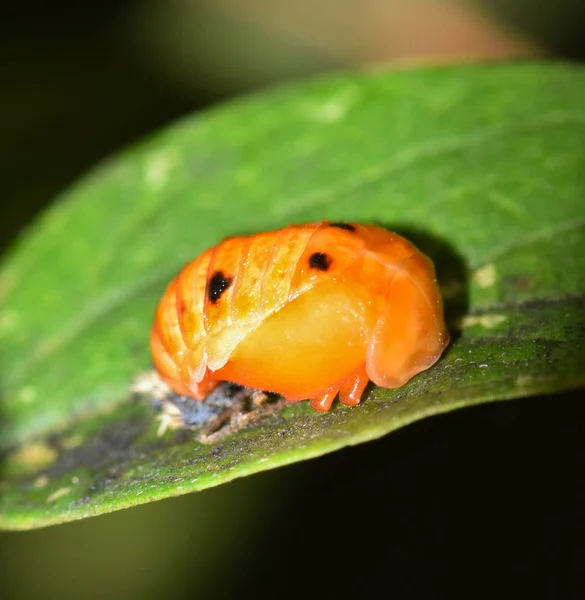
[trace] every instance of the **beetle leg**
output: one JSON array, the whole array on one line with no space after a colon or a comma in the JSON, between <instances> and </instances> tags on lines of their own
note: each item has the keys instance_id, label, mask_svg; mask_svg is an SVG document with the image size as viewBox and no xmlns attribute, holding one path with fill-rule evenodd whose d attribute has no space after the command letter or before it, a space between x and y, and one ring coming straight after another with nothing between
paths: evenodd
<instances>
[{"instance_id":1,"label":"beetle leg","mask_svg":"<svg viewBox=\"0 0 585 600\"><path fill-rule=\"evenodd\" d=\"M365 388L368 384L369 380L364 363L343 385L340 390L339 397L340 401L347 406L354 406L359 403Z\"/></svg>"},{"instance_id":2,"label":"beetle leg","mask_svg":"<svg viewBox=\"0 0 585 600\"><path fill-rule=\"evenodd\" d=\"M332 404L334 399L338 392L338 389L334 389L327 392L322 396L318 396L310 399L310 403L312 408L320 412L326 412L330 410Z\"/></svg>"}]
</instances>

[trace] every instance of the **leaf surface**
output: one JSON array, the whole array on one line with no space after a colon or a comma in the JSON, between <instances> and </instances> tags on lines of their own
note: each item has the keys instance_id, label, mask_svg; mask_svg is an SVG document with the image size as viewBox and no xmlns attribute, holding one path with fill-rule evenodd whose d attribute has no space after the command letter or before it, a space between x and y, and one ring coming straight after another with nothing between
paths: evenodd
<instances>
[{"instance_id":1,"label":"leaf surface","mask_svg":"<svg viewBox=\"0 0 585 600\"><path fill-rule=\"evenodd\" d=\"M231 479L373 439L420 418L481 402L558 391L583 385L585 356L585 70L564 64L523 63L515 65L473 65L384 73L344 74L291 86L233 102L184 120L112 158L64 194L25 234L4 260L0 273L0 373L1 413L0 448L4 455L3 480L0 484L0 525L6 528L29 528L81 518L220 484ZM139 373L150 367L148 338L154 307L171 278L201 251L229 235L251 233L319 219L380 223L407 236L436 261L454 341L438 364L396 391L370 388L360 406L350 409L340 406L322 416L299 402L211 445L200 444L191 432L169 432L157 438L157 423L147 402L132 402L128 387Z\"/></svg>"}]
</instances>

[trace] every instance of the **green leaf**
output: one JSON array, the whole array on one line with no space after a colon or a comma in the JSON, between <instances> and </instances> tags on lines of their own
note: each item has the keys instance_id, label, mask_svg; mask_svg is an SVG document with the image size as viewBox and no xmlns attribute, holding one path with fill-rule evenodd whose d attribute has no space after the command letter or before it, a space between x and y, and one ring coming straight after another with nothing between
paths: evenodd
<instances>
[{"instance_id":1,"label":"green leaf","mask_svg":"<svg viewBox=\"0 0 585 600\"><path fill-rule=\"evenodd\" d=\"M420 418L476 403L574 388L585 383L585 176L585 70L571 65L527 63L512 65L473 65L386 73L337 75L247 98L182 121L107 162L68 192L27 231L5 260L0 275L1 448L4 455L4 478L0 486L0 525L6 528L29 528L76 519L196 490L375 438ZM248 427L204 446L191 431L170 431L158 438L156 417L146 401L132 401L129 386L138 374L150 367L148 336L154 308L170 278L199 252L228 235L254 232L321 218L380 223L407 235L436 261L454 341L439 363L398 390L370 388L361 405L352 409L337 405L329 414L315 414L306 403L297 403Z\"/></svg>"}]
</instances>

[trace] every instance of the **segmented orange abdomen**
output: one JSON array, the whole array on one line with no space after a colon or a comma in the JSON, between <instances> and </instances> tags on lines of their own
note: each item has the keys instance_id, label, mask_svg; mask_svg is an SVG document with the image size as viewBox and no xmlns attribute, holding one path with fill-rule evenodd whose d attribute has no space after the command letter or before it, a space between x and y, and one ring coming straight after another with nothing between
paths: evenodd
<instances>
[{"instance_id":1,"label":"segmented orange abdomen","mask_svg":"<svg viewBox=\"0 0 585 600\"><path fill-rule=\"evenodd\" d=\"M272 232L229 238L205 252L182 271L168 287L158 308L151 338L154 361L160 374L176 392L202 398L222 379L281 393L290 399L332 397L333 390L341 390L349 404L358 402L368 377L383 385L393 386L433 363L438 358L448 339L442 316L442 307L432 264L407 240L376 226L324 222L292 226ZM312 331L303 332L304 322L310 323L312 313L323 314L312 326L317 339L310 338ZM394 340L387 328L390 323L410 339ZM397 344L409 348L404 360L393 349ZM391 348L394 367L385 364L384 351ZM329 400L319 400L315 408L326 409ZM405 311L405 319L397 319L397 311ZM261 350L266 344L267 351L265 361ZM389 293L394 285L396 302ZM313 372L307 365L306 360L313 361ZM295 344L304 350L295 355Z\"/></svg>"},{"instance_id":2,"label":"segmented orange abdomen","mask_svg":"<svg viewBox=\"0 0 585 600\"><path fill-rule=\"evenodd\" d=\"M206 371L203 356L204 346L201 341L204 336L203 313L207 272L211 254L209 250L185 267L177 277L171 282L157 308L155 320L151 335L151 345L154 363L161 376L178 394L192 394L190 383L193 379L201 380Z\"/></svg>"}]
</instances>

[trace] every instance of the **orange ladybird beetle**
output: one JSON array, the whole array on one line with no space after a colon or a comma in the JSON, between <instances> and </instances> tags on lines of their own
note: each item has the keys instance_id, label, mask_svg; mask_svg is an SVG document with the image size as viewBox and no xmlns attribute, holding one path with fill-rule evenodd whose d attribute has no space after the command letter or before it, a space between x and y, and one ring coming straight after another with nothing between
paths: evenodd
<instances>
[{"instance_id":1,"label":"orange ladybird beetle","mask_svg":"<svg viewBox=\"0 0 585 600\"><path fill-rule=\"evenodd\" d=\"M378 386L395 389L435 363L450 340L444 323L442 303L432 262L405 239L376 225L324 222L290 226L276 231L226 239L186 266L170 284L158 306L151 336L151 347L155 365L162 378L176 393L202 399L223 380L281 395L289 401L308 399L315 410L328 412L337 393L343 405L357 405L370 378Z\"/></svg>"}]
</instances>

